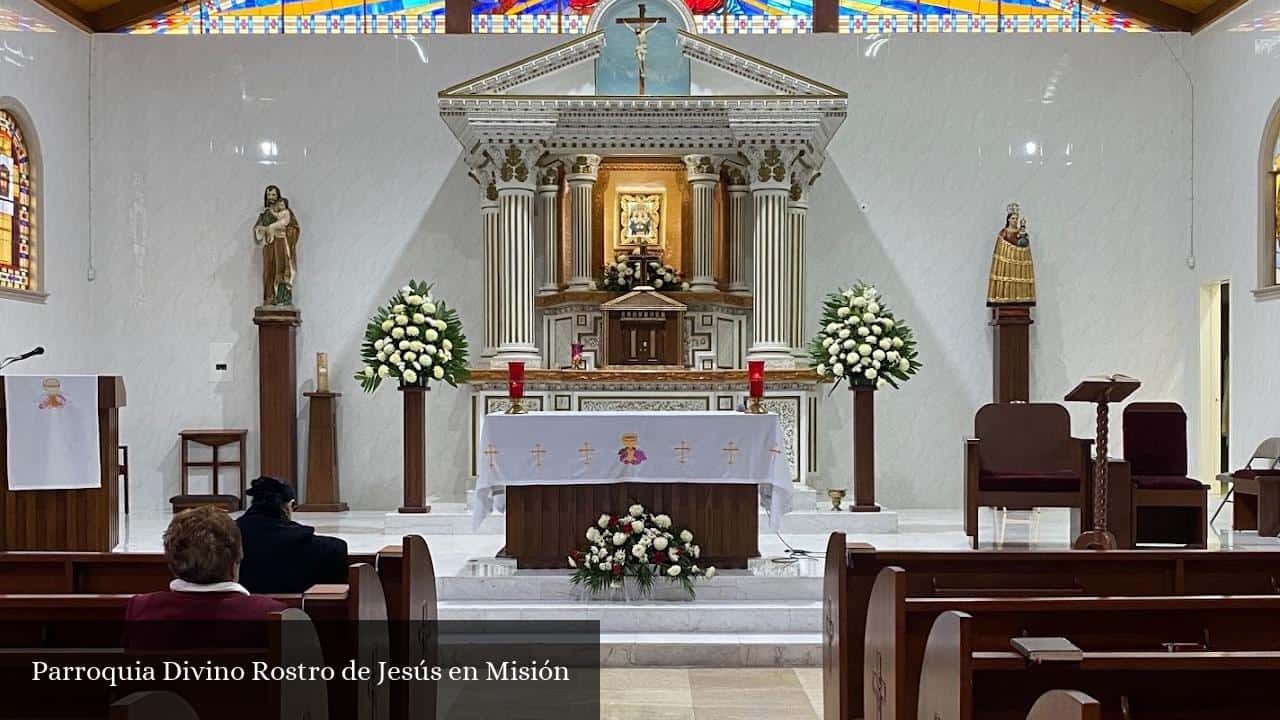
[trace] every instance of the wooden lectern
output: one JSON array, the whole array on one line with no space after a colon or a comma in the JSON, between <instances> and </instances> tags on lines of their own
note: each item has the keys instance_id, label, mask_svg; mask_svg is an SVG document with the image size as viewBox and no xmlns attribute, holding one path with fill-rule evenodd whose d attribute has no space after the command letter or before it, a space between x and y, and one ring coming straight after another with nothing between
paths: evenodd
<instances>
[{"instance_id":1,"label":"wooden lectern","mask_svg":"<svg viewBox=\"0 0 1280 720\"><path fill-rule=\"evenodd\" d=\"M6 407L4 383L0 381L0 524L4 527L0 537L0 551L65 551L110 552L118 542L118 494L119 490L118 439L118 409L126 405L124 381L118 376L99 376L98 395L99 446L101 486L93 489L9 491Z\"/></svg>"},{"instance_id":2,"label":"wooden lectern","mask_svg":"<svg viewBox=\"0 0 1280 720\"><path fill-rule=\"evenodd\" d=\"M1064 397L1065 401L1090 402L1097 404L1097 423L1096 427L1093 512L1093 530L1082 532L1072 545L1077 549L1115 549L1117 545L1114 535L1108 531L1107 512L1108 486L1108 420L1109 414L1108 403L1123 401L1139 388L1141 384L1137 379L1118 374L1106 377L1093 377L1084 379Z\"/></svg>"}]
</instances>

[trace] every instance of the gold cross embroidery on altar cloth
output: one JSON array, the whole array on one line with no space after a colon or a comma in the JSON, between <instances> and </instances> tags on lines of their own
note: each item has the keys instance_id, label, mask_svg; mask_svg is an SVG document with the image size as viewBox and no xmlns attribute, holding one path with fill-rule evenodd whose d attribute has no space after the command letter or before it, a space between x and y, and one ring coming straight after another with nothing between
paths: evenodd
<instances>
[{"instance_id":1,"label":"gold cross embroidery on altar cloth","mask_svg":"<svg viewBox=\"0 0 1280 720\"><path fill-rule=\"evenodd\" d=\"M498 455L498 451L492 443L489 443L483 453L487 458L489 469L496 469L495 457Z\"/></svg>"},{"instance_id":2,"label":"gold cross embroidery on altar cloth","mask_svg":"<svg viewBox=\"0 0 1280 720\"><path fill-rule=\"evenodd\" d=\"M549 452L538 443L534 445L530 452L530 454L534 456L535 463L535 467L542 468L542 456Z\"/></svg>"},{"instance_id":3,"label":"gold cross embroidery on altar cloth","mask_svg":"<svg viewBox=\"0 0 1280 720\"><path fill-rule=\"evenodd\" d=\"M735 464L736 454L741 451L732 440L721 450L725 453L726 460L726 464L731 465Z\"/></svg>"},{"instance_id":4,"label":"gold cross embroidery on altar cloth","mask_svg":"<svg viewBox=\"0 0 1280 720\"><path fill-rule=\"evenodd\" d=\"M687 455L692 449L685 440L682 440L681 444L672 449L677 453L679 464L684 465L687 461Z\"/></svg>"},{"instance_id":5,"label":"gold cross embroidery on altar cloth","mask_svg":"<svg viewBox=\"0 0 1280 720\"><path fill-rule=\"evenodd\" d=\"M577 452L582 456L584 466L590 466L591 456L596 450L586 442L584 442Z\"/></svg>"}]
</instances>

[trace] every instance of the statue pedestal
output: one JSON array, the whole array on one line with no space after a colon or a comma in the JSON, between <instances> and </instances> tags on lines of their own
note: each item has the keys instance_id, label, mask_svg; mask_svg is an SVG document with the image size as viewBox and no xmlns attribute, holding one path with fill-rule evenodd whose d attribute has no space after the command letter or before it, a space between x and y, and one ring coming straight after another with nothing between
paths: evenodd
<instances>
[{"instance_id":1,"label":"statue pedestal","mask_svg":"<svg viewBox=\"0 0 1280 720\"><path fill-rule=\"evenodd\" d=\"M990 324L993 328L993 402L1000 403L1018 401L1029 402L1029 328L1032 322L1030 305L993 305Z\"/></svg>"},{"instance_id":2,"label":"statue pedestal","mask_svg":"<svg viewBox=\"0 0 1280 720\"><path fill-rule=\"evenodd\" d=\"M308 449L306 502L297 507L298 512L343 512L349 509L347 503L339 501L339 480L336 426L336 400L342 394L329 392L308 392L303 395L310 399L308 434Z\"/></svg>"},{"instance_id":3,"label":"statue pedestal","mask_svg":"<svg viewBox=\"0 0 1280 720\"><path fill-rule=\"evenodd\" d=\"M259 401L260 474L276 478L296 488L298 477L297 442L297 391L296 333L301 321L300 310L287 306L263 306L255 309L254 322L259 328Z\"/></svg>"}]
</instances>

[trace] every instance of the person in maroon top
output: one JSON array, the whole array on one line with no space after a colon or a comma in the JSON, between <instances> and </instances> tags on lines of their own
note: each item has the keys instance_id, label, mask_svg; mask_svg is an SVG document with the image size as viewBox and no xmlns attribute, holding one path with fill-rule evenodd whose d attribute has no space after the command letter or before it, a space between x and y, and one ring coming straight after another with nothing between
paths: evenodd
<instances>
[{"instance_id":1,"label":"person in maroon top","mask_svg":"<svg viewBox=\"0 0 1280 720\"><path fill-rule=\"evenodd\" d=\"M184 511L174 516L164 535L164 549L168 567L175 577L167 591L137 595L130 599L126 610L125 643L127 648L137 650L264 647L267 641L267 625L270 613L285 610L285 605L269 597L251 595L238 581L240 563L243 558L242 540L238 527L225 512L208 505Z\"/></svg>"}]
</instances>

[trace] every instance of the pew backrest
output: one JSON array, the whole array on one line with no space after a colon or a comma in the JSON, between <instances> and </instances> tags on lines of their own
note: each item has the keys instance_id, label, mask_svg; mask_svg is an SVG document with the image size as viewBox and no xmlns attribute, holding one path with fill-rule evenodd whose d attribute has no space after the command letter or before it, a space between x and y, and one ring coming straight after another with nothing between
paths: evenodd
<instances>
[{"instance_id":1,"label":"pew backrest","mask_svg":"<svg viewBox=\"0 0 1280 720\"><path fill-rule=\"evenodd\" d=\"M1101 720L1102 716L1100 703L1087 694L1071 690L1051 690L1042 695L1036 702L1027 716L1027 720Z\"/></svg>"},{"instance_id":2,"label":"pew backrest","mask_svg":"<svg viewBox=\"0 0 1280 720\"><path fill-rule=\"evenodd\" d=\"M922 676L920 684L917 717L923 720L972 720L972 657L970 636L972 627L972 617L963 612L949 611L941 614L935 619L927 640L923 657L924 666L930 670ZM906 718L906 714L895 715L883 714L884 718Z\"/></svg>"},{"instance_id":3,"label":"pew backrest","mask_svg":"<svg viewBox=\"0 0 1280 720\"><path fill-rule=\"evenodd\" d=\"M166 691L143 691L133 693L111 705L109 719L114 720L199 720L195 710L177 693Z\"/></svg>"},{"instance_id":4,"label":"pew backrest","mask_svg":"<svg viewBox=\"0 0 1280 720\"><path fill-rule=\"evenodd\" d=\"M866 618L866 632L863 661L863 718L902 718L908 715L906 676L907 671L905 598L906 594L906 572L896 567L889 567L879 572L869 600Z\"/></svg>"}]
</instances>

